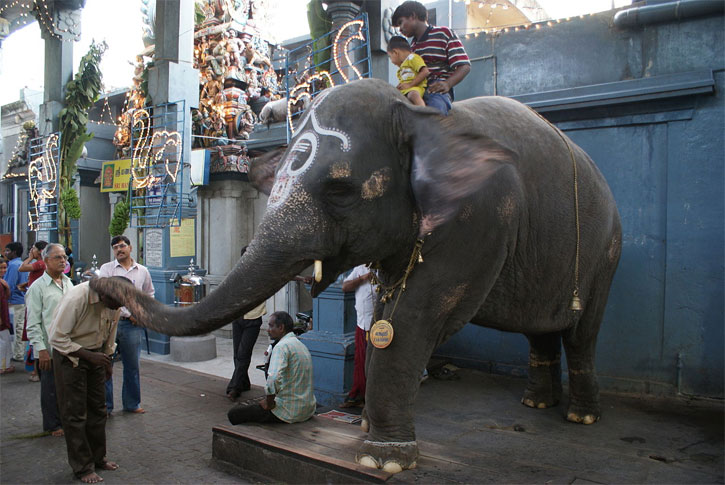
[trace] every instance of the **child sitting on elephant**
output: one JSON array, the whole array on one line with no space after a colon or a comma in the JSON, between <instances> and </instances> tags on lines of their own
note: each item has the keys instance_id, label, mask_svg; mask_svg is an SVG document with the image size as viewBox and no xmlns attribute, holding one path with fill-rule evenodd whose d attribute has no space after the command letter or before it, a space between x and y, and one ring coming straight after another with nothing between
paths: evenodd
<instances>
[{"instance_id":1,"label":"child sitting on elephant","mask_svg":"<svg viewBox=\"0 0 725 485\"><path fill-rule=\"evenodd\" d=\"M398 66L397 76L400 81L396 88L414 104L420 106L426 106L423 97L427 84L427 78L430 73L423 59L418 55L412 52L408 42L403 36L393 36L388 42L387 53L392 63Z\"/></svg>"}]
</instances>

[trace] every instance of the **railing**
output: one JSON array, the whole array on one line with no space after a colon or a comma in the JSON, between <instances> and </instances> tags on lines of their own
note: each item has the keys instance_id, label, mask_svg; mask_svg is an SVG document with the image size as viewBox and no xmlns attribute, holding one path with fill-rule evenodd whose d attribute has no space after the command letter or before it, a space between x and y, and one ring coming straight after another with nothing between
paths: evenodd
<instances>
[{"instance_id":1,"label":"railing","mask_svg":"<svg viewBox=\"0 0 725 485\"><path fill-rule=\"evenodd\" d=\"M294 123L303 113L310 101L323 89L358 79L371 77L371 61L370 42L367 13L363 14L320 37L292 50L286 55L285 70L287 105L287 141L289 142L295 131Z\"/></svg>"},{"instance_id":2,"label":"railing","mask_svg":"<svg viewBox=\"0 0 725 485\"><path fill-rule=\"evenodd\" d=\"M60 168L60 133L54 133L49 135L31 139L29 147L28 179L29 188L28 195L28 225L30 231L52 231L58 229L58 207L59 185L58 175Z\"/></svg>"},{"instance_id":3,"label":"railing","mask_svg":"<svg viewBox=\"0 0 725 485\"><path fill-rule=\"evenodd\" d=\"M131 211L130 226L140 228L155 228L177 226L181 225L182 202L189 197L183 191L184 169L183 151L184 130L186 113L184 100L145 108L140 108L132 111L131 148L132 156L130 182L131 189L130 206Z\"/></svg>"}]
</instances>

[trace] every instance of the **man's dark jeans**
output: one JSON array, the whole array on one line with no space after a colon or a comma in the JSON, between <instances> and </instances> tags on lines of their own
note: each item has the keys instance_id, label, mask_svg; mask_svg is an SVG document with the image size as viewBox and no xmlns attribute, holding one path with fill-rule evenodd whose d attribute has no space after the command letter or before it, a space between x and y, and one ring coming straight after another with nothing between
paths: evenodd
<instances>
[{"instance_id":1,"label":"man's dark jeans","mask_svg":"<svg viewBox=\"0 0 725 485\"><path fill-rule=\"evenodd\" d=\"M262 317L251 320L246 320L242 318L237 319L232 322L234 361L234 372L226 390L227 393L233 392L240 393L249 390L251 385L248 373L254 346L259 335L262 322Z\"/></svg>"},{"instance_id":2,"label":"man's dark jeans","mask_svg":"<svg viewBox=\"0 0 725 485\"><path fill-rule=\"evenodd\" d=\"M41 390L41 408L43 423L43 429L50 432L55 431L61 428L61 421L59 416L58 405L54 373L52 368L49 370L42 370L38 367L38 374L40 378Z\"/></svg>"},{"instance_id":3,"label":"man's dark jeans","mask_svg":"<svg viewBox=\"0 0 725 485\"><path fill-rule=\"evenodd\" d=\"M228 418L231 424L235 425L247 422L266 423L280 423L284 422L275 416L271 411L263 409L260 404L255 403L253 404L237 404L228 411Z\"/></svg>"},{"instance_id":4,"label":"man's dark jeans","mask_svg":"<svg viewBox=\"0 0 725 485\"><path fill-rule=\"evenodd\" d=\"M142 327L135 326L129 319L120 319L118 324L117 335L117 346L120 353L123 366L122 403L124 411L134 411L140 407L141 396L140 385L140 355L143 331ZM112 411L114 407L113 388L113 379L111 378L105 384L106 404L108 412Z\"/></svg>"},{"instance_id":5,"label":"man's dark jeans","mask_svg":"<svg viewBox=\"0 0 725 485\"><path fill-rule=\"evenodd\" d=\"M426 91L423 97L426 106L434 108L439 110L444 116L447 115L452 106L451 96L447 93L430 93Z\"/></svg>"},{"instance_id":6,"label":"man's dark jeans","mask_svg":"<svg viewBox=\"0 0 725 485\"><path fill-rule=\"evenodd\" d=\"M68 460L76 476L79 477L95 471L95 467L104 463L106 455L106 411L104 386L106 371L104 366L97 366L81 358L75 368L69 358L54 350L53 355L53 364L59 408L67 446Z\"/></svg>"}]
</instances>

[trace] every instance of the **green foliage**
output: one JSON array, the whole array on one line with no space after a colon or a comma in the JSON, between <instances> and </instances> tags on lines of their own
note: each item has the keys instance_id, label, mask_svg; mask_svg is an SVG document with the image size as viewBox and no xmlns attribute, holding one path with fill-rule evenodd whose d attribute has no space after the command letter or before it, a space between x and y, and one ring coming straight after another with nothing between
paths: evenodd
<instances>
[{"instance_id":1,"label":"green foliage","mask_svg":"<svg viewBox=\"0 0 725 485\"><path fill-rule=\"evenodd\" d=\"M123 234L129 223L130 211L130 207L128 202L124 200L121 200L116 203L113 216L108 229L111 237Z\"/></svg>"},{"instance_id":2,"label":"green foliage","mask_svg":"<svg viewBox=\"0 0 725 485\"><path fill-rule=\"evenodd\" d=\"M71 246L70 219L80 217L80 208L77 195L71 186L76 173L76 163L82 152L84 144L94 136L86 132L86 125L88 121L88 111L98 99L102 86L102 74L100 70L100 64L102 56L107 47L106 43L97 44L93 41L88 52L81 60L78 71L74 79L68 82L65 87L64 107L59 114L60 129L61 133L59 186L61 195L58 208L59 216L59 230L60 242L67 246Z\"/></svg>"},{"instance_id":3,"label":"green foliage","mask_svg":"<svg viewBox=\"0 0 725 485\"><path fill-rule=\"evenodd\" d=\"M78 197L76 192L74 188L68 187L61 192L61 202L65 210L67 217L71 219L79 219L81 216L81 209Z\"/></svg>"},{"instance_id":4,"label":"green foliage","mask_svg":"<svg viewBox=\"0 0 725 485\"><path fill-rule=\"evenodd\" d=\"M329 13L322 7L322 0L310 0L307 7L307 15L311 38L314 39L313 48L315 52L313 56L313 61L317 67L316 70L318 73L322 71L329 71L330 67L330 53L331 49L325 49L330 45L330 41L329 37L325 35L332 29L332 23Z\"/></svg>"},{"instance_id":5,"label":"green foliage","mask_svg":"<svg viewBox=\"0 0 725 485\"><path fill-rule=\"evenodd\" d=\"M195 7L194 16L195 26L199 26L204 21L206 17L202 9L201 5L197 2L195 2L194 9Z\"/></svg>"}]
</instances>

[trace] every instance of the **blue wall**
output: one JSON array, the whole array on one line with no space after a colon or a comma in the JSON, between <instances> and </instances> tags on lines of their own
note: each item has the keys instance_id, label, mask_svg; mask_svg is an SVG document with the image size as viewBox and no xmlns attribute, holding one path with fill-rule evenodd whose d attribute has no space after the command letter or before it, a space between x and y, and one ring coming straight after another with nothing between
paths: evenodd
<instances>
[{"instance_id":1,"label":"blue wall","mask_svg":"<svg viewBox=\"0 0 725 485\"><path fill-rule=\"evenodd\" d=\"M456 99L495 94L514 97L535 107L590 154L609 182L616 199L623 222L623 250L597 347L597 368L603 389L622 391L723 397L724 218L724 106L722 93L725 86L723 16L697 18L622 30L613 27L613 11L540 29L463 40L470 58L494 56L496 77L494 82L494 58L473 61L471 74L456 89ZM438 349L437 354L464 364L497 372L525 374L529 348L524 336L498 332L469 325Z\"/></svg>"}]
</instances>

